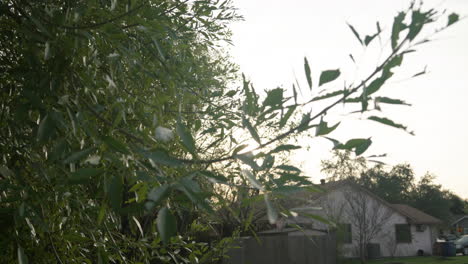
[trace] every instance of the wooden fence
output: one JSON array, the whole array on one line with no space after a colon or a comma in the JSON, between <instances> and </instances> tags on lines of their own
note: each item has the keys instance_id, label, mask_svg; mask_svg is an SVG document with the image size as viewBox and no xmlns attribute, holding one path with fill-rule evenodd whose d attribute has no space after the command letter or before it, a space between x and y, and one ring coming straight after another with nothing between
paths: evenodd
<instances>
[{"instance_id":1,"label":"wooden fence","mask_svg":"<svg viewBox=\"0 0 468 264\"><path fill-rule=\"evenodd\" d=\"M225 264L313 264L336 264L337 260L336 243L336 238L333 234L317 236L295 235L290 235L282 233L274 236L259 236L260 244L256 239L251 237L241 239L237 248L231 249L228 253L229 257L222 262Z\"/></svg>"}]
</instances>

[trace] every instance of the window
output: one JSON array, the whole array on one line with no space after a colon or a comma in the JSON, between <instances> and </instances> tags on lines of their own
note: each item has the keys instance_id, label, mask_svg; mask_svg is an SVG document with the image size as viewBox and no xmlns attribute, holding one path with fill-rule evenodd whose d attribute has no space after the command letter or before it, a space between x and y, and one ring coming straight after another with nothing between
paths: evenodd
<instances>
[{"instance_id":1,"label":"window","mask_svg":"<svg viewBox=\"0 0 468 264\"><path fill-rule=\"evenodd\" d=\"M352 231L351 224L347 224L341 223L342 224L338 224L338 233L344 243L352 243Z\"/></svg>"},{"instance_id":2,"label":"window","mask_svg":"<svg viewBox=\"0 0 468 264\"><path fill-rule=\"evenodd\" d=\"M399 243L411 243L412 240L411 229L409 224L396 224L395 227L395 232L396 242Z\"/></svg>"}]
</instances>

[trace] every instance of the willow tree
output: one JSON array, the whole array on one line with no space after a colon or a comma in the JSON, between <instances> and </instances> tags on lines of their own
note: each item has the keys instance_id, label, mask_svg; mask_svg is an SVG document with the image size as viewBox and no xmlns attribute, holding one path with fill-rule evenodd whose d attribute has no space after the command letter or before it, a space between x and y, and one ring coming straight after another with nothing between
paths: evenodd
<instances>
[{"instance_id":1,"label":"willow tree","mask_svg":"<svg viewBox=\"0 0 468 264\"><path fill-rule=\"evenodd\" d=\"M0 3L0 70L2 74L0 85L0 169L1 239L2 257L11 263L16 258L23 264L32 259L36 262L138 263L169 262L213 262L222 257L225 241L208 245L192 239L193 230L204 228L200 219L210 219L224 202L214 186L255 190L253 194L265 200L268 219L274 224L281 209L274 204L274 197L301 190L310 184L298 168L275 160L276 155L301 147L284 142L314 128L315 136L324 137L339 126L326 123L327 112L339 104L359 104L362 112L368 112L372 101L382 104L405 104L401 100L384 97L378 91L393 75L392 70L401 65L403 58L417 46L429 40L419 34L424 27L443 16L434 10L425 11L415 5L396 15L391 32L377 31L363 39L352 29L361 43L367 46L378 36L388 35L391 41L387 57L360 82L344 87L335 85L341 70L324 70L316 81L312 79L310 67L306 59L304 69L312 98L298 98L295 87L290 91L280 88L257 93L249 81L236 79L236 67L221 50L222 42L230 42L228 23L239 18L229 1L159 1L155 0L103 1L41 1L7 0ZM371 139L351 139L343 144L331 138L335 149L351 149L359 156L370 146ZM257 144L247 152L239 137L243 131ZM370 116L369 119L398 128L406 128L384 117ZM435 31L442 30L458 20L457 14L450 14L448 23ZM321 100L326 105L319 109L308 107ZM329 93L318 92L325 84Z\"/></svg>"}]
</instances>

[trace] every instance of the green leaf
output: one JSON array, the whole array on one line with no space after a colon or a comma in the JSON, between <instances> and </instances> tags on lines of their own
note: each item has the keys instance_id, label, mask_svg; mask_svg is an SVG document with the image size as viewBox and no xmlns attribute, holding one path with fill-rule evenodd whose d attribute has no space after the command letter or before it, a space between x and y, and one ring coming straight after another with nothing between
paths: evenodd
<instances>
[{"instance_id":1,"label":"green leaf","mask_svg":"<svg viewBox=\"0 0 468 264\"><path fill-rule=\"evenodd\" d=\"M264 198L266 204L267 210L267 216L270 224L274 224L277 222L278 218L278 214L276 210L269 199L267 193L266 195L265 193Z\"/></svg>"},{"instance_id":2,"label":"green leaf","mask_svg":"<svg viewBox=\"0 0 468 264\"><path fill-rule=\"evenodd\" d=\"M327 70L322 72L320 76L319 82L319 86L323 85L324 84L335 80L336 79L340 76L340 70L338 69L334 70Z\"/></svg>"},{"instance_id":3,"label":"green leaf","mask_svg":"<svg viewBox=\"0 0 468 264\"><path fill-rule=\"evenodd\" d=\"M268 153L275 153L283 151L289 151L297 149L300 149L301 147L302 146L298 146L289 144L283 144L285 145L281 145L277 147Z\"/></svg>"},{"instance_id":4,"label":"green leaf","mask_svg":"<svg viewBox=\"0 0 468 264\"><path fill-rule=\"evenodd\" d=\"M372 120L383 124L397 128L402 129L406 131L407 129L407 127L401 124L396 123L393 121L387 118L374 116L367 117L369 118L367 119Z\"/></svg>"},{"instance_id":5,"label":"green leaf","mask_svg":"<svg viewBox=\"0 0 468 264\"><path fill-rule=\"evenodd\" d=\"M334 147L334 149L342 149L349 150L354 149L356 155L359 155L365 152L372 142L370 138L366 139L359 138L357 139L352 139L348 141L344 144L340 144Z\"/></svg>"},{"instance_id":6,"label":"green leaf","mask_svg":"<svg viewBox=\"0 0 468 264\"><path fill-rule=\"evenodd\" d=\"M141 238L145 237L144 236L144 233L141 225L137 218L134 216L132 216L132 218L134 221L136 225L140 232Z\"/></svg>"},{"instance_id":7,"label":"green leaf","mask_svg":"<svg viewBox=\"0 0 468 264\"><path fill-rule=\"evenodd\" d=\"M251 167L251 168L255 170L259 170L260 168L253 158L253 154L250 152L246 152L248 153L244 153L235 155L235 157Z\"/></svg>"},{"instance_id":8,"label":"green leaf","mask_svg":"<svg viewBox=\"0 0 468 264\"><path fill-rule=\"evenodd\" d=\"M395 50L398 44L398 41L400 32L406 28L406 26L403 22L403 21L405 17L405 13L403 12L399 12L397 16L395 16L392 28L391 39L391 45L393 50Z\"/></svg>"},{"instance_id":9,"label":"green leaf","mask_svg":"<svg viewBox=\"0 0 468 264\"><path fill-rule=\"evenodd\" d=\"M382 77L379 77L372 81L366 89L366 97L378 91L383 85L387 79Z\"/></svg>"},{"instance_id":10,"label":"green leaf","mask_svg":"<svg viewBox=\"0 0 468 264\"><path fill-rule=\"evenodd\" d=\"M46 115L41 121L38 128L37 135L37 141L42 142L43 142L49 139L53 133L55 129L55 124L51 116L50 115Z\"/></svg>"},{"instance_id":11,"label":"green leaf","mask_svg":"<svg viewBox=\"0 0 468 264\"><path fill-rule=\"evenodd\" d=\"M341 144L334 148L337 149L344 149L349 150L363 144L365 144L368 139L358 138L359 139L354 139L348 140L345 144Z\"/></svg>"},{"instance_id":12,"label":"green leaf","mask_svg":"<svg viewBox=\"0 0 468 264\"><path fill-rule=\"evenodd\" d=\"M328 93L324 95L317 96L311 99L311 103L313 101L315 101L321 100L329 98L343 94L344 94L344 90L339 90L337 91L333 91L335 92Z\"/></svg>"},{"instance_id":13,"label":"green leaf","mask_svg":"<svg viewBox=\"0 0 468 264\"><path fill-rule=\"evenodd\" d=\"M411 22L409 26L409 31L407 36L410 41L412 41L419 33L423 27L425 22L427 18L428 13L422 13L418 10L413 10L412 13L412 18Z\"/></svg>"},{"instance_id":14,"label":"green leaf","mask_svg":"<svg viewBox=\"0 0 468 264\"><path fill-rule=\"evenodd\" d=\"M411 78L417 77L427 73L426 71L427 69L427 65L426 65L423 70L413 75Z\"/></svg>"},{"instance_id":15,"label":"green leaf","mask_svg":"<svg viewBox=\"0 0 468 264\"><path fill-rule=\"evenodd\" d=\"M169 242L171 237L175 235L177 231L176 220L176 219L168 209L167 207L163 207L158 213L157 220L157 228L159 233L161 237L161 239L164 245L168 245Z\"/></svg>"},{"instance_id":16,"label":"green leaf","mask_svg":"<svg viewBox=\"0 0 468 264\"><path fill-rule=\"evenodd\" d=\"M280 105L282 104L283 96L283 89L279 88L277 88L267 91L267 96L264 101L263 104L263 106L275 106Z\"/></svg>"},{"instance_id":17,"label":"green leaf","mask_svg":"<svg viewBox=\"0 0 468 264\"><path fill-rule=\"evenodd\" d=\"M231 90L229 91L224 95L228 97L232 97L238 92L236 90Z\"/></svg>"},{"instance_id":18,"label":"green leaf","mask_svg":"<svg viewBox=\"0 0 468 264\"><path fill-rule=\"evenodd\" d=\"M114 138L109 136L106 136L102 138L103 142L107 145L112 149L121 153L126 154L130 154L130 152L126 146L122 142L118 141Z\"/></svg>"},{"instance_id":19,"label":"green leaf","mask_svg":"<svg viewBox=\"0 0 468 264\"><path fill-rule=\"evenodd\" d=\"M363 42L362 39L361 39L359 34L356 30L351 24L347 23L347 24L351 30L352 32L360 43L362 46Z\"/></svg>"},{"instance_id":20,"label":"green leaf","mask_svg":"<svg viewBox=\"0 0 468 264\"><path fill-rule=\"evenodd\" d=\"M263 169L269 169L273 167L275 161L275 157L269 154L264 158L263 163L261 167Z\"/></svg>"},{"instance_id":21,"label":"green leaf","mask_svg":"<svg viewBox=\"0 0 468 264\"><path fill-rule=\"evenodd\" d=\"M227 183L228 181L229 180L225 177L221 175L213 173L214 172L206 171L198 171L197 173L202 176L206 178L211 182L216 183Z\"/></svg>"},{"instance_id":22,"label":"green leaf","mask_svg":"<svg viewBox=\"0 0 468 264\"><path fill-rule=\"evenodd\" d=\"M293 85L293 95L295 104L297 105L297 93L294 83Z\"/></svg>"},{"instance_id":23,"label":"green leaf","mask_svg":"<svg viewBox=\"0 0 468 264\"><path fill-rule=\"evenodd\" d=\"M261 144L261 140L257 132L257 131L252 125L249 120L244 117L242 122L244 127L246 127L249 131L253 139L260 144Z\"/></svg>"},{"instance_id":24,"label":"green leaf","mask_svg":"<svg viewBox=\"0 0 468 264\"><path fill-rule=\"evenodd\" d=\"M377 33L371 36L367 35L366 36L364 40L364 43L367 47L371 42L379 33Z\"/></svg>"},{"instance_id":25,"label":"green leaf","mask_svg":"<svg viewBox=\"0 0 468 264\"><path fill-rule=\"evenodd\" d=\"M399 55L393 56L388 63L385 64L383 68L383 72L381 78L386 79L390 78L393 74L393 73L391 70L395 67L400 66L402 62L404 56L401 54Z\"/></svg>"},{"instance_id":26,"label":"green leaf","mask_svg":"<svg viewBox=\"0 0 468 264\"><path fill-rule=\"evenodd\" d=\"M162 49L157 39L153 37L152 39L154 44L155 44L157 50L161 59L164 60L166 59Z\"/></svg>"},{"instance_id":27,"label":"green leaf","mask_svg":"<svg viewBox=\"0 0 468 264\"><path fill-rule=\"evenodd\" d=\"M185 195L191 200L193 204L197 205L200 208L207 211L208 212L213 212L213 210L209 204L205 199L205 198L201 192L201 189L198 183L195 181L189 176L190 177L185 177L180 180L180 185L179 189L184 192Z\"/></svg>"},{"instance_id":28,"label":"green leaf","mask_svg":"<svg viewBox=\"0 0 468 264\"><path fill-rule=\"evenodd\" d=\"M178 135L181 140L181 142L185 149L193 155L197 154L196 153L195 142L189 130L185 124L184 124L180 118L177 121L176 130Z\"/></svg>"},{"instance_id":29,"label":"green leaf","mask_svg":"<svg viewBox=\"0 0 468 264\"><path fill-rule=\"evenodd\" d=\"M304 68L306 77L310 90L312 90L312 82L311 71L308 61L306 57L304 57Z\"/></svg>"},{"instance_id":30,"label":"green leaf","mask_svg":"<svg viewBox=\"0 0 468 264\"><path fill-rule=\"evenodd\" d=\"M106 203L102 203L102 205L101 205L97 219L97 224L100 225L104 219L106 213L106 209L107 209Z\"/></svg>"},{"instance_id":31,"label":"green leaf","mask_svg":"<svg viewBox=\"0 0 468 264\"><path fill-rule=\"evenodd\" d=\"M183 177L180 181L181 184L188 190L193 193L197 193L201 192L201 189L199 185L196 181L193 180L191 176L186 176L188 177Z\"/></svg>"},{"instance_id":32,"label":"green leaf","mask_svg":"<svg viewBox=\"0 0 468 264\"><path fill-rule=\"evenodd\" d=\"M372 141L370 138L368 139L362 144L358 145L355 149L355 154L358 156L364 153L368 148L371 145Z\"/></svg>"},{"instance_id":33,"label":"green leaf","mask_svg":"<svg viewBox=\"0 0 468 264\"><path fill-rule=\"evenodd\" d=\"M14 173L6 166L2 166L4 165L0 166L0 175L2 175L6 178L14 177Z\"/></svg>"},{"instance_id":34,"label":"green leaf","mask_svg":"<svg viewBox=\"0 0 468 264\"><path fill-rule=\"evenodd\" d=\"M119 126L122 121L123 119L124 121L125 116L125 112L123 110L119 109L117 114L113 122L112 128L114 129L115 128Z\"/></svg>"},{"instance_id":35,"label":"green leaf","mask_svg":"<svg viewBox=\"0 0 468 264\"><path fill-rule=\"evenodd\" d=\"M35 16L29 16L28 19L30 19L37 27L41 32L45 34L49 37L52 37L50 33L44 25L37 19L36 18Z\"/></svg>"},{"instance_id":36,"label":"green leaf","mask_svg":"<svg viewBox=\"0 0 468 264\"><path fill-rule=\"evenodd\" d=\"M411 104L409 104L399 99L394 99L386 97L376 97L375 99L377 103L395 104L402 105L406 105L411 106Z\"/></svg>"},{"instance_id":37,"label":"green leaf","mask_svg":"<svg viewBox=\"0 0 468 264\"><path fill-rule=\"evenodd\" d=\"M103 173L104 171L103 169L95 168L81 168L76 171L72 173L68 181L71 184L83 184L87 183L95 177Z\"/></svg>"},{"instance_id":38,"label":"green leaf","mask_svg":"<svg viewBox=\"0 0 468 264\"><path fill-rule=\"evenodd\" d=\"M21 264L27 264L28 262L28 258L24 252L23 248L19 245L18 246L17 253L18 259L18 263Z\"/></svg>"},{"instance_id":39,"label":"green leaf","mask_svg":"<svg viewBox=\"0 0 468 264\"><path fill-rule=\"evenodd\" d=\"M455 23L459 20L459 15L455 13L451 13L448 17L448 21L447 26L449 26Z\"/></svg>"},{"instance_id":40,"label":"green leaf","mask_svg":"<svg viewBox=\"0 0 468 264\"><path fill-rule=\"evenodd\" d=\"M358 97L348 98L345 99L345 103L360 103L361 101L361 96Z\"/></svg>"},{"instance_id":41,"label":"green leaf","mask_svg":"<svg viewBox=\"0 0 468 264\"><path fill-rule=\"evenodd\" d=\"M67 146L67 142L65 138L64 138L57 140L57 141L48 156L48 160L52 161L56 161L60 159L61 159L65 152Z\"/></svg>"},{"instance_id":42,"label":"green leaf","mask_svg":"<svg viewBox=\"0 0 468 264\"><path fill-rule=\"evenodd\" d=\"M258 107L257 102L258 104L257 96L252 86L249 89L249 84L250 84L245 78L244 74L242 74L243 80L243 90L245 94L245 100L243 103L243 109L245 114L248 115L252 115L256 113L258 109Z\"/></svg>"},{"instance_id":43,"label":"green leaf","mask_svg":"<svg viewBox=\"0 0 468 264\"><path fill-rule=\"evenodd\" d=\"M151 152L146 152L144 155L155 163L168 166L177 167L183 165L183 163L179 160L171 156L164 150L159 149Z\"/></svg>"},{"instance_id":44,"label":"green leaf","mask_svg":"<svg viewBox=\"0 0 468 264\"><path fill-rule=\"evenodd\" d=\"M158 204L168 195L170 190L170 186L166 184L154 188L148 193L147 198L147 199L152 201L156 204Z\"/></svg>"},{"instance_id":45,"label":"green leaf","mask_svg":"<svg viewBox=\"0 0 468 264\"><path fill-rule=\"evenodd\" d=\"M282 165L278 166L275 168L287 171L301 172L302 171L298 168L290 165Z\"/></svg>"},{"instance_id":46,"label":"green leaf","mask_svg":"<svg viewBox=\"0 0 468 264\"><path fill-rule=\"evenodd\" d=\"M123 195L123 184L121 175L117 174L115 174L112 178L110 183L109 186L109 193L108 193L111 206L114 210L118 210L121 208Z\"/></svg>"},{"instance_id":47,"label":"green leaf","mask_svg":"<svg viewBox=\"0 0 468 264\"><path fill-rule=\"evenodd\" d=\"M259 190L263 191L264 189L264 187L262 185L249 170L242 170L242 174L247 178L251 185L253 187Z\"/></svg>"},{"instance_id":48,"label":"green leaf","mask_svg":"<svg viewBox=\"0 0 468 264\"><path fill-rule=\"evenodd\" d=\"M336 129L339 126L340 122L339 122L333 126L329 127L328 128L328 123L322 120L317 128L316 132L316 136L320 136L329 134L330 133Z\"/></svg>"},{"instance_id":49,"label":"green leaf","mask_svg":"<svg viewBox=\"0 0 468 264\"><path fill-rule=\"evenodd\" d=\"M105 264L109 263L108 255L107 254L105 250L106 249L101 246L99 247L98 248L98 264Z\"/></svg>"},{"instance_id":50,"label":"green leaf","mask_svg":"<svg viewBox=\"0 0 468 264\"><path fill-rule=\"evenodd\" d=\"M286 124L288 120L291 116L295 110L296 108L295 104L294 106L289 107L288 111L286 113L281 119L279 123L280 128L283 128L285 124Z\"/></svg>"},{"instance_id":51,"label":"green leaf","mask_svg":"<svg viewBox=\"0 0 468 264\"><path fill-rule=\"evenodd\" d=\"M63 162L65 164L72 163L82 159L86 157L94 151L95 151L96 148L95 147L92 147L76 152L68 156Z\"/></svg>"},{"instance_id":52,"label":"green leaf","mask_svg":"<svg viewBox=\"0 0 468 264\"><path fill-rule=\"evenodd\" d=\"M237 146L233 151L233 155L235 155L242 150L249 146L248 144L244 144Z\"/></svg>"},{"instance_id":53,"label":"green leaf","mask_svg":"<svg viewBox=\"0 0 468 264\"><path fill-rule=\"evenodd\" d=\"M332 142L334 147L334 149L342 144L337 140L329 137L323 137L325 138Z\"/></svg>"},{"instance_id":54,"label":"green leaf","mask_svg":"<svg viewBox=\"0 0 468 264\"><path fill-rule=\"evenodd\" d=\"M368 107L369 101L370 98L367 95L367 91L365 87L364 86L363 92L361 96L361 103L362 107L361 108L361 112L363 112L367 111Z\"/></svg>"}]
</instances>

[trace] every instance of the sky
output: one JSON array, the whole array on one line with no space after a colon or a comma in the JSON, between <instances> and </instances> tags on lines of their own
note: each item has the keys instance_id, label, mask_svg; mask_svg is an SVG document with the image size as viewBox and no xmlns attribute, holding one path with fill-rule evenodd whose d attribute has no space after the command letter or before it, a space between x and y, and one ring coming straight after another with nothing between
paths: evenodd
<instances>
[{"instance_id":1,"label":"sky","mask_svg":"<svg viewBox=\"0 0 468 264\"><path fill-rule=\"evenodd\" d=\"M340 68L343 76L328 87L358 80L371 70L385 55L389 48L386 36L391 30L393 19L397 12L408 8L410 0L326 0L291 0L287 1L269 0L233 0L244 21L234 23L232 27L234 44L230 49L233 60L239 64L241 70L252 82L258 91L280 87L290 89L296 77L303 90L308 90L303 68L304 56L312 67L312 80L316 82L321 71ZM457 24L435 36L433 41L418 48L417 52L405 57L403 65L396 73L393 79L379 91L383 95L405 100L413 106L382 107L382 114L397 122L407 125L409 130L414 131L414 136L400 130L362 119L359 115L348 116L349 108L338 108L331 117L343 122L332 135L342 141L357 137L372 137L373 143L365 154L388 154L381 161L391 165L405 162L411 164L418 178L429 172L437 176L435 182L468 200L468 19L463 19ZM316 182L325 177L320 171L320 161L331 157L331 143L326 140L303 138L304 145L311 146L291 158ZM424 1L424 7L459 13L461 18L468 15L468 1L464 0ZM346 24L351 23L362 35L375 33L377 20L384 31L381 42L375 40L369 48L363 49ZM428 73L416 78L408 78L424 69L426 65ZM356 64L351 61L349 54L353 54ZM304 91L304 98L312 96ZM439 26L447 22L441 21Z\"/></svg>"}]
</instances>

